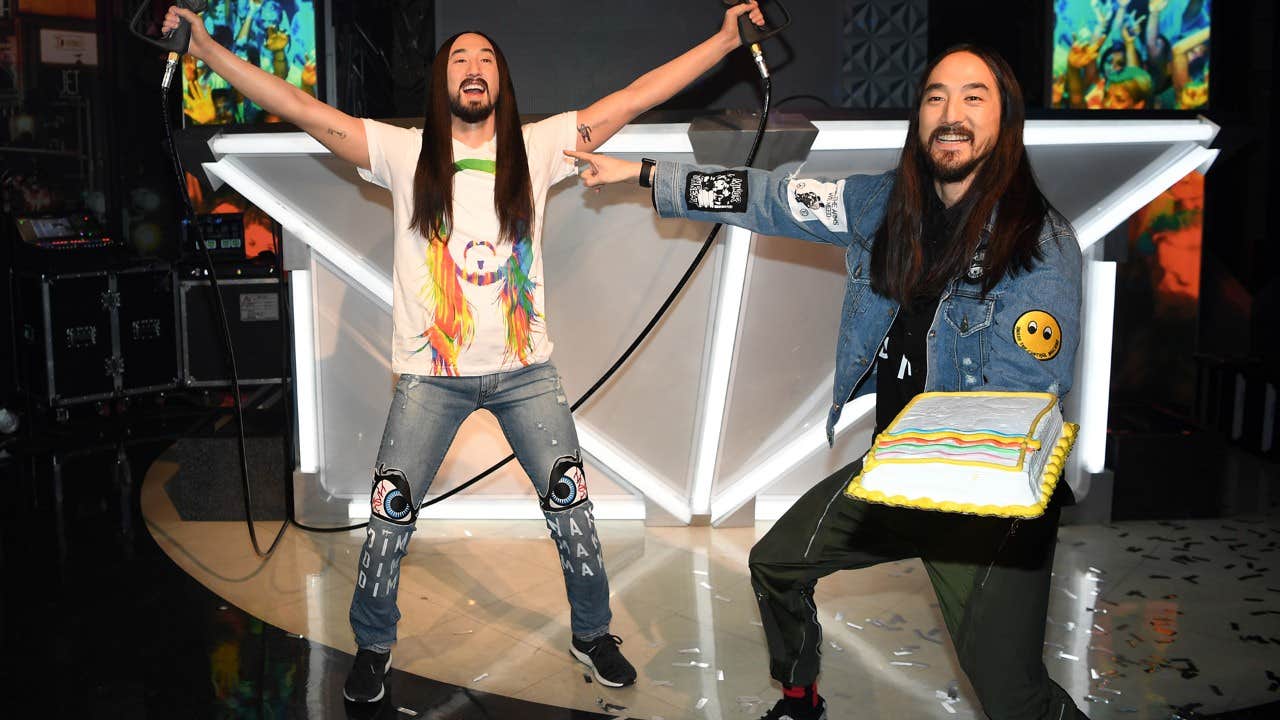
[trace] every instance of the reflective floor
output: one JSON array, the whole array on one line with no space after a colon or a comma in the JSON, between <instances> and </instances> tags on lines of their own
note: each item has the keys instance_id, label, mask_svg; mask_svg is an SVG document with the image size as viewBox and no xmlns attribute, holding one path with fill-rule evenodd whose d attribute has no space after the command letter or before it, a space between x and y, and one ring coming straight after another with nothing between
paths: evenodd
<instances>
[{"instance_id":1,"label":"reflective floor","mask_svg":"<svg viewBox=\"0 0 1280 720\"><path fill-rule=\"evenodd\" d=\"M745 570L749 546L768 528L647 528L636 522L602 522L599 528L610 571L616 632L641 675L635 688L611 691L589 681L568 654L568 611L556 554L540 522L421 522L403 569L400 593L403 615L389 700L370 709L342 703L341 686L353 649L346 618L361 533L321 534L290 528L268 562L255 557L243 522L182 520L166 488L183 472L166 443L128 448L124 473L110 451L77 467L70 461L55 484L37 462L6 464L4 477L18 499L6 508L3 528L5 685L46 703L48 717L226 717L549 718L617 716L644 718L747 718L761 715L778 695L768 676L763 639ZM1280 717L1280 570L1276 569L1280 513L1265 512L1222 519L1064 527L1061 532L1044 650L1047 667L1092 718ZM909 561L833 576L819 584L816 599L824 624L824 674L820 685L833 717L984 717L959 671L921 564ZM279 523L265 520L258 524L259 542L269 543Z\"/></svg>"}]
</instances>

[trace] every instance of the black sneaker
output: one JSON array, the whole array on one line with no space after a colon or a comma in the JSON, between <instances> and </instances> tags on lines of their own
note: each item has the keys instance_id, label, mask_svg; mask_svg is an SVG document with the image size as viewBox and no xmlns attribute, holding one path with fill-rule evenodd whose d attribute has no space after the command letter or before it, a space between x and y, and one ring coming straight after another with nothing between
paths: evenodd
<instances>
[{"instance_id":1,"label":"black sneaker","mask_svg":"<svg viewBox=\"0 0 1280 720\"><path fill-rule=\"evenodd\" d=\"M793 698L785 697L779 700L767 714L761 716L760 720L826 720L827 716L825 700L819 696L817 706L813 705L812 701L807 698Z\"/></svg>"},{"instance_id":2,"label":"black sneaker","mask_svg":"<svg viewBox=\"0 0 1280 720\"><path fill-rule=\"evenodd\" d=\"M359 649L343 689L343 694L346 699L353 702L372 703L381 700L385 693L386 677L391 667L391 652L380 653L370 649Z\"/></svg>"},{"instance_id":3,"label":"black sneaker","mask_svg":"<svg viewBox=\"0 0 1280 720\"><path fill-rule=\"evenodd\" d=\"M607 634L590 641L583 641L574 636L571 641L571 654L579 661L590 667L596 680L601 684L610 687L621 687L632 685L636 678L636 670L623 656L618 648L623 642L617 635Z\"/></svg>"}]
</instances>

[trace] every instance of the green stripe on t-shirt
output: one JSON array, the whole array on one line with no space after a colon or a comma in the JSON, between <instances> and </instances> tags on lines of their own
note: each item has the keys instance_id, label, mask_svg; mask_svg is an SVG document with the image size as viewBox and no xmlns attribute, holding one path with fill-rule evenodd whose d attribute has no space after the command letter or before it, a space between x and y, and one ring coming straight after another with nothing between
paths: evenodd
<instances>
[{"instance_id":1,"label":"green stripe on t-shirt","mask_svg":"<svg viewBox=\"0 0 1280 720\"><path fill-rule=\"evenodd\" d=\"M457 171L476 170L496 175L496 160L476 158L465 158L460 160L455 161L454 166Z\"/></svg>"}]
</instances>

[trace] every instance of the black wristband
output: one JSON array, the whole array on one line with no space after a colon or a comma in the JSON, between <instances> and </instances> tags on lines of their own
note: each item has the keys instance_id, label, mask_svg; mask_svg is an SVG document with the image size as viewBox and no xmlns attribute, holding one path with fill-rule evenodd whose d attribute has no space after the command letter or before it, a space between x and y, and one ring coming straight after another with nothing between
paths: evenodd
<instances>
[{"instance_id":1,"label":"black wristband","mask_svg":"<svg viewBox=\"0 0 1280 720\"><path fill-rule=\"evenodd\" d=\"M647 158L642 158L641 163L642 165L639 176L639 186L648 188L652 186L652 175L657 162Z\"/></svg>"}]
</instances>

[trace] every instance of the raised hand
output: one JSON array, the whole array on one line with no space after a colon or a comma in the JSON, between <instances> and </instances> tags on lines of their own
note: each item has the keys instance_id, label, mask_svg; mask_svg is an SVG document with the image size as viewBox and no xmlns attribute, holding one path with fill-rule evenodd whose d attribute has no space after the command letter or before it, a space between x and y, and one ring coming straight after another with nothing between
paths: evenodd
<instances>
[{"instance_id":1,"label":"raised hand","mask_svg":"<svg viewBox=\"0 0 1280 720\"><path fill-rule=\"evenodd\" d=\"M216 120L216 109L210 94L199 82L192 82L187 85L184 94L184 114L190 118L194 124L208 124Z\"/></svg>"},{"instance_id":2,"label":"raised hand","mask_svg":"<svg viewBox=\"0 0 1280 720\"><path fill-rule=\"evenodd\" d=\"M1146 16L1139 16L1136 11L1131 11L1126 16L1126 21L1122 29L1127 40L1130 36L1135 37L1140 36L1142 26L1146 19Z\"/></svg>"},{"instance_id":3,"label":"raised hand","mask_svg":"<svg viewBox=\"0 0 1280 720\"><path fill-rule=\"evenodd\" d=\"M1099 43L1095 42L1076 42L1069 50L1067 61L1069 67L1077 69L1087 67L1096 61L1098 56Z\"/></svg>"},{"instance_id":4,"label":"raised hand","mask_svg":"<svg viewBox=\"0 0 1280 720\"><path fill-rule=\"evenodd\" d=\"M756 25L761 27L764 23L764 17L759 8L758 3L752 0L752 2L733 5L726 10L721 29L718 33L725 41L729 42L735 47L741 45L741 38L738 27L738 18L744 14L749 13L749 20Z\"/></svg>"},{"instance_id":5,"label":"raised hand","mask_svg":"<svg viewBox=\"0 0 1280 720\"><path fill-rule=\"evenodd\" d=\"M279 52L284 50L288 45L290 41L290 37L287 31L277 29L270 26L267 30L267 36L264 45L265 49L272 52Z\"/></svg>"},{"instance_id":6,"label":"raised hand","mask_svg":"<svg viewBox=\"0 0 1280 720\"><path fill-rule=\"evenodd\" d=\"M160 30L167 34L177 29L181 21L185 20L190 26L190 39L188 54L193 55L199 59L205 59L205 51L212 41L202 20L196 15L188 10L172 6L168 9Z\"/></svg>"},{"instance_id":7,"label":"raised hand","mask_svg":"<svg viewBox=\"0 0 1280 720\"><path fill-rule=\"evenodd\" d=\"M1107 0L1091 0L1091 5L1093 9L1100 26L1105 26L1110 13L1110 7Z\"/></svg>"}]
</instances>

